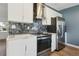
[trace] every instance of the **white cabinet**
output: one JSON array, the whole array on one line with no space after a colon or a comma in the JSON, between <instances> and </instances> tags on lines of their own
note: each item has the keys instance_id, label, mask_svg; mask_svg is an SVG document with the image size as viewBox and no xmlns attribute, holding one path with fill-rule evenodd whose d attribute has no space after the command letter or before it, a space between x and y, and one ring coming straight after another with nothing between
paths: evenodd
<instances>
[{"instance_id":1,"label":"white cabinet","mask_svg":"<svg viewBox=\"0 0 79 59\"><path fill-rule=\"evenodd\" d=\"M33 3L24 3L24 20L23 21L27 23L33 23Z\"/></svg>"},{"instance_id":2,"label":"white cabinet","mask_svg":"<svg viewBox=\"0 0 79 59\"><path fill-rule=\"evenodd\" d=\"M8 31L0 31L0 39L2 40L3 38L3 40L7 38L9 34L8 35Z\"/></svg>"},{"instance_id":3,"label":"white cabinet","mask_svg":"<svg viewBox=\"0 0 79 59\"><path fill-rule=\"evenodd\" d=\"M20 22L23 20L23 4L21 3L9 3L8 6L8 19L9 21Z\"/></svg>"},{"instance_id":4,"label":"white cabinet","mask_svg":"<svg viewBox=\"0 0 79 59\"><path fill-rule=\"evenodd\" d=\"M29 23L33 23L33 3L9 3L8 6L8 21L20 22Z\"/></svg>"},{"instance_id":5,"label":"white cabinet","mask_svg":"<svg viewBox=\"0 0 79 59\"><path fill-rule=\"evenodd\" d=\"M56 34L54 33L52 33L52 38L51 42L52 40L51 45L51 52L53 52L56 48Z\"/></svg>"},{"instance_id":6,"label":"white cabinet","mask_svg":"<svg viewBox=\"0 0 79 59\"><path fill-rule=\"evenodd\" d=\"M42 23L43 25L47 25L47 14L46 16L47 12L46 8L48 8L46 6L42 7L44 8L43 11L43 16Z\"/></svg>"},{"instance_id":7,"label":"white cabinet","mask_svg":"<svg viewBox=\"0 0 79 59\"><path fill-rule=\"evenodd\" d=\"M46 6L44 8L44 15L45 19L42 20L42 24L45 25L51 25L51 17L55 17L58 16L62 17L62 14L58 13L58 12L51 9Z\"/></svg>"},{"instance_id":8,"label":"white cabinet","mask_svg":"<svg viewBox=\"0 0 79 59\"><path fill-rule=\"evenodd\" d=\"M22 39L14 40L16 39L12 40L8 40L7 43L7 56L24 56L25 54L25 48L24 41Z\"/></svg>"},{"instance_id":9,"label":"white cabinet","mask_svg":"<svg viewBox=\"0 0 79 59\"><path fill-rule=\"evenodd\" d=\"M26 44L25 42L26 50L26 56L37 56L37 39L34 35L33 37L29 37L25 40Z\"/></svg>"},{"instance_id":10,"label":"white cabinet","mask_svg":"<svg viewBox=\"0 0 79 59\"><path fill-rule=\"evenodd\" d=\"M6 52L6 55L9 56L36 56L37 54L37 37L33 35L29 35L25 34L27 35L21 35L9 36L7 39L6 50L7 48Z\"/></svg>"}]
</instances>

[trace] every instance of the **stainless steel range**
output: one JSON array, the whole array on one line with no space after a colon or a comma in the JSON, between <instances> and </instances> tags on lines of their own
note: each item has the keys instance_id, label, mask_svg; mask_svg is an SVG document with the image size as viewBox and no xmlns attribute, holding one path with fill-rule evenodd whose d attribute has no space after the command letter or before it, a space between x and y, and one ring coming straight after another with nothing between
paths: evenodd
<instances>
[{"instance_id":1,"label":"stainless steel range","mask_svg":"<svg viewBox=\"0 0 79 59\"><path fill-rule=\"evenodd\" d=\"M37 38L37 52L38 56L43 54L47 52L49 49L50 51L51 45L51 35L38 35Z\"/></svg>"}]
</instances>

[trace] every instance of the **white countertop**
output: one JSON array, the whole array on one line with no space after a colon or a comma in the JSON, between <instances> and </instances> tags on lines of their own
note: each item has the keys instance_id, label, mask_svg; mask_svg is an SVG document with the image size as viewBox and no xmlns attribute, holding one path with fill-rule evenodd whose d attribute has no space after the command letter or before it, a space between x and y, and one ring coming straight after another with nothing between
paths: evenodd
<instances>
[{"instance_id":1,"label":"white countertop","mask_svg":"<svg viewBox=\"0 0 79 59\"><path fill-rule=\"evenodd\" d=\"M23 38L34 37L38 37L36 36L46 34L50 35L57 34L55 33L48 33L44 32L43 34L33 35L35 34L28 34L30 33L26 34L22 34L10 35L7 37L7 40L10 40L11 37L11 41L13 37L14 38L18 39L19 37L19 39Z\"/></svg>"},{"instance_id":2,"label":"white countertop","mask_svg":"<svg viewBox=\"0 0 79 59\"><path fill-rule=\"evenodd\" d=\"M25 39L29 37L38 37L36 35L28 34L18 34L14 35L9 35L7 38L7 40L14 40L14 38L19 39L24 39L25 37Z\"/></svg>"}]
</instances>

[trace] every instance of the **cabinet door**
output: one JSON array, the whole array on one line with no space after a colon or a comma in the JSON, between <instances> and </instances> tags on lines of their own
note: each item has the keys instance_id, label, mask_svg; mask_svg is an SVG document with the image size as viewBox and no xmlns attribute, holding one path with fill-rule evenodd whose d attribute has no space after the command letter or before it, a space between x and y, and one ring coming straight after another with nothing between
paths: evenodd
<instances>
[{"instance_id":1,"label":"cabinet door","mask_svg":"<svg viewBox=\"0 0 79 59\"><path fill-rule=\"evenodd\" d=\"M7 43L7 55L10 56L24 56L25 54L25 44L23 40L21 39L14 40L12 39L13 40L8 40Z\"/></svg>"},{"instance_id":2,"label":"cabinet door","mask_svg":"<svg viewBox=\"0 0 79 59\"><path fill-rule=\"evenodd\" d=\"M52 37L51 42L52 40L51 45L51 52L53 52L56 48L56 34L52 34L52 35L51 39Z\"/></svg>"},{"instance_id":3,"label":"cabinet door","mask_svg":"<svg viewBox=\"0 0 79 59\"><path fill-rule=\"evenodd\" d=\"M36 37L28 37L30 38L26 39L25 43L26 41L26 56L36 56L37 54L37 41Z\"/></svg>"},{"instance_id":4,"label":"cabinet door","mask_svg":"<svg viewBox=\"0 0 79 59\"><path fill-rule=\"evenodd\" d=\"M33 3L24 3L24 20L22 20L26 23L33 23Z\"/></svg>"},{"instance_id":5,"label":"cabinet door","mask_svg":"<svg viewBox=\"0 0 79 59\"><path fill-rule=\"evenodd\" d=\"M8 20L11 21L18 22L22 22L23 20L23 3L9 3L8 6Z\"/></svg>"},{"instance_id":6,"label":"cabinet door","mask_svg":"<svg viewBox=\"0 0 79 59\"><path fill-rule=\"evenodd\" d=\"M44 16L45 18L46 19L42 20L42 24L45 25L51 25L51 13L52 13L50 9L51 8L49 8L45 6L44 9Z\"/></svg>"},{"instance_id":7,"label":"cabinet door","mask_svg":"<svg viewBox=\"0 0 79 59\"><path fill-rule=\"evenodd\" d=\"M45 18L42 19L42 23L43 25L47 25L46 13L47 13L46 8L44 5L43 14L44 12L43 17Z\"/></svg>"}]
</instances>

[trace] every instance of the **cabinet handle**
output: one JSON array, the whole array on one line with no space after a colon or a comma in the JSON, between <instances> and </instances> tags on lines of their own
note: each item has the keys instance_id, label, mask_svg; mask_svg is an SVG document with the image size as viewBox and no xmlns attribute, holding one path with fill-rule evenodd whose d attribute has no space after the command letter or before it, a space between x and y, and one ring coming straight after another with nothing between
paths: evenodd
<instances>
[{"instance_id":1,"label":"cabinet handle","mask_svg":"<svg viewBox=\"0 0 79 59\"><path fill-rule=\"evenodd\" d=\"M27 47L25 44L25 54L26 56Z\"/></svg>"}]
</instances>

